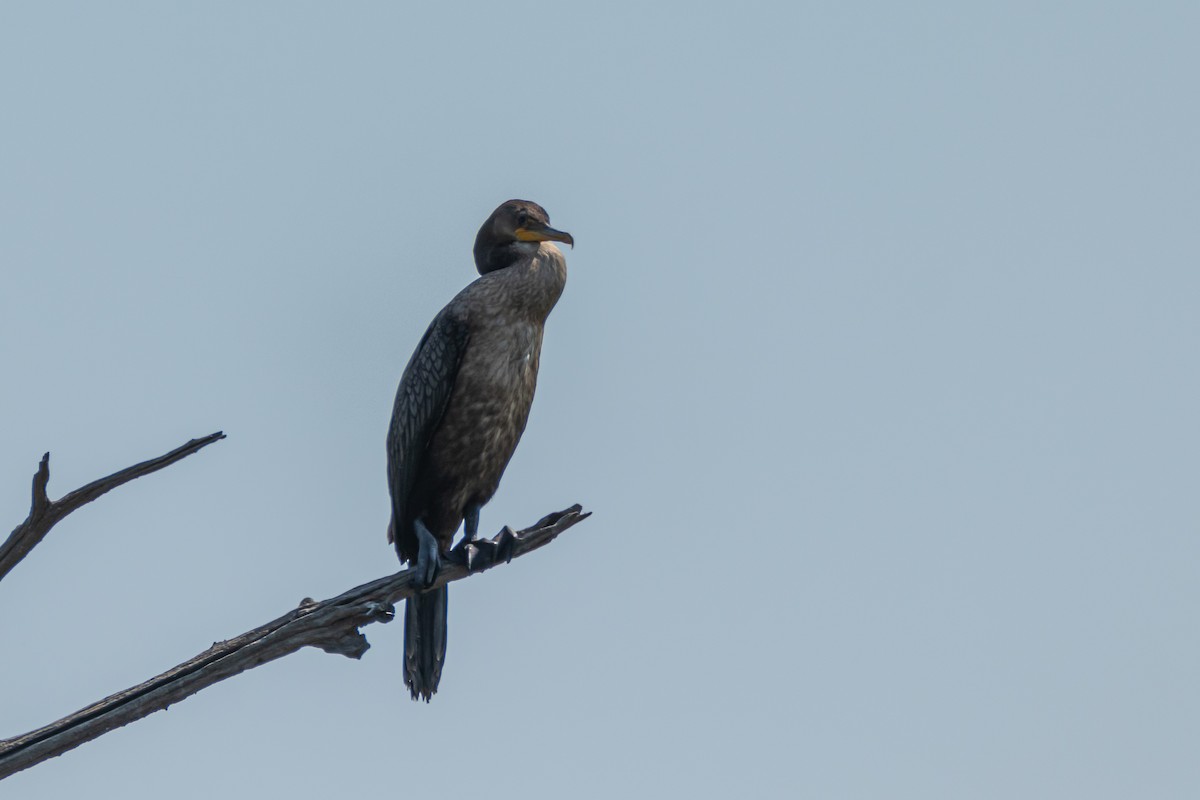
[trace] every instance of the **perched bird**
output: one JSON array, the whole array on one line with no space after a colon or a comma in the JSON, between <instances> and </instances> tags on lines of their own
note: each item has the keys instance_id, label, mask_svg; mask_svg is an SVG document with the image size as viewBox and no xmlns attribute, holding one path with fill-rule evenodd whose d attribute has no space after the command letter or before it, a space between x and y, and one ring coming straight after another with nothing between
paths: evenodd
<instances>
[{"instance_id":1,"label":"perched bird","mask_svg":"<svg viewBox=\"0 0 1200 800\"><path fill-rule=\"evenodd\" d=\"M566 286L566 263L561 251L550 242L574 243L571 235L550 227L547 212L534 202L513 199L500 205L481 226L474 245L474 261L481 276L458 293L433 320L410 359L399 384L387 440L388 478L393 509L389 537L402 561L416 566L422 587L435 582L441 556L447 552L461 523L467 540L476 538L481 507L491 499L524 430L534 395L545 321ZM446 649L447 590L445 586L408 598L405 615L405 683L414 698L429 700L438 687Z\"/></svg>"}]
</instances>

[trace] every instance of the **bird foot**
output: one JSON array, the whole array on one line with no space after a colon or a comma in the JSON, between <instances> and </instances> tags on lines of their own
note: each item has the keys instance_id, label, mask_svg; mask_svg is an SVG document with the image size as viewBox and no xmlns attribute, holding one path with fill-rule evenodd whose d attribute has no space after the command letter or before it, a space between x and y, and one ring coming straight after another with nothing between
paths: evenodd
<instances>
[{"instance_id":1,"label":"bird foot","mask_svg":"<svg viewBox=\"0 0 1200 800\"><path fill-rule=\"evenodd\" d=\"M469 572L485 569L502 561L506 563L512 560L515 550L515 546L521 539L510 527L506 526L494 538L486 539L464 540L449 554L455 561L465 566Z\"/></svg>"},{"instance_id":2,"label":"bird foot","mask_svg":"<svg viewBox=\"0 0 1200 800\"><path fill-rule=\"evenodd\" d=\"M415 565L417 585L423 590L430 588L434 582L440 570L440 559L437 542L433 535L421 521L417 520L414 526L419 544L418 558Z\"/></svg>"},{"instance_id":3,"label":"bird foot","mask_svg":"<svg viewBox=\"0 0 1200 800\"><path fill-rule=\"evenodd\" d=\"M515 546L519 540L518 535L509 526L505 526L497 536L493 540L497 546L497 560L502 559L507 563L511 562L515 550Z\"/></svg>"}]
</instances>

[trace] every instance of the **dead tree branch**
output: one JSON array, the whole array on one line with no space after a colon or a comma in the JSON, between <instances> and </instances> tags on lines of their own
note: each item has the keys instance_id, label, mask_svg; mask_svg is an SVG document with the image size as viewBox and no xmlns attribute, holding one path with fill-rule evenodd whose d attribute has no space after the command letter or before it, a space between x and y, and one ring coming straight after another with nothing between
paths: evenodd
<instances>
[{"instance_id":1,"label":"dead tree branch","mask_svg":"<svg viewBox=\"0 0 1200 800\"><path fill-rule=\"evenodd\" d=\"M0 581L47 535L56 523L75 510L123 484L166 467L225 437L221 431L193 440L157 458L145 461L88 484L54 501L50 501L47 494L49 475L49 452L45 453L33 478L31 510L26 520L16 527L4 543L0 545Z\"/></svg>"},{"instance_id":2,"label":"dead tree branch","mask_svg":"<svg viewBox=\"0 0 1200 800\"><path fill-rule=\"evenodd\" d=\"M58 755L107 732L165 708L217 682L309 646L359 659L370 645L358 628L369 623L390 621L394 615L393 603L418 593L410 569L357 587L335 597L318 603L306 598L299 607L268 623L232 639L217 643L192 659L137 686L111 696L58 721L24 735L0 741L0 779ZM515 533L507 527L493 538L460 545L451 552L436 581L435 587L481 572L546 545L564 531L589 516L579 505L547 516L528 529Z\"/></svg>"}]
</instances>

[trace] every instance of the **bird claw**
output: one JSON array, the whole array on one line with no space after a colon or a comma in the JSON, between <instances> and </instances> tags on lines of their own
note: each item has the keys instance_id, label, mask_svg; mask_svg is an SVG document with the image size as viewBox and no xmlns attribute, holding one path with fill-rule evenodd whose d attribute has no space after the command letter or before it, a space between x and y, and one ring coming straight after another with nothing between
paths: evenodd
<instances>
[{"instance_id":1,"label":"bird claw","mask_svg":"<svg viewBox=\"0 0 1200 800\"><path fill-rule=\"evenodd\" d=\"M497 545L497 559L503 558L505 563L509 563L513 557L516 543L519 541L519 537L509 526L505 526L495 538Z\"/></svg>"},{"instance_id":2,"label":"bird claw","mask_svg":"<svg viewBox=\"0 0 1200 800\"><path fill-rule=\"evenodd\" d=\"M462 541L450 554L455 561L465 566L469 573L486 568L501 562L509 563L515 554L515 546L521 539L510 527L506 526L492 539L475 539Z\"/></svg>"}]
</instances>

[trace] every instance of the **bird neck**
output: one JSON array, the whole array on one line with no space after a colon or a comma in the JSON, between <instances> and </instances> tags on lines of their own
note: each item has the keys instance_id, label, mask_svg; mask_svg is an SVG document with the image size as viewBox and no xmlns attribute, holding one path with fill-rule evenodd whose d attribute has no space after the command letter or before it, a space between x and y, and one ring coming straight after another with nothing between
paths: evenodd
<instances>
[{"instance_id":1,"label":"bird neck","mask_svg":"<svg viewBox=\"0 0 1200 800\"><path fill-rule=\"evenodd\" d=\"M498 308L503 308L505 314L542 324L561 295L566 283L566 262L561 252L548 242L535 247L534 252L527 257L523 256L507 267L484 275L474 282L491 297L490 304Z\"/></svg>"},{"instance_id":2,"label":"bird neck","mask_svg":"<svg viewBox=\"0 0 1200 800\"><path fill-rule=\"evenodd\" d=\"M521 260L527 260L533 258L538 250L538 244L534 242L523 242L519 241L500 243L477 241L474 250L474 258L476 263L477 271L482 275L512 266Z\"/></svg>"}]
</instances>

